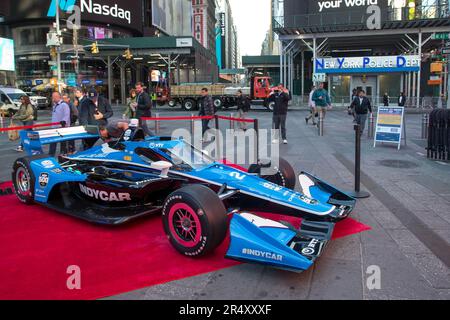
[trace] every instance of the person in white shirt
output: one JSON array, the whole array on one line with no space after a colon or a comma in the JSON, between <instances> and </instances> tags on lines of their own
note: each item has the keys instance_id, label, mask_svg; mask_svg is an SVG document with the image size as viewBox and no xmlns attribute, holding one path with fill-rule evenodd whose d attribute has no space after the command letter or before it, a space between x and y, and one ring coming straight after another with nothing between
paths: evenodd
<instances>
[{"instance_id":1,"label":"person in white shirt","mask_svg":"<svg viewBox=\"0 0 450 320\"><path fill-rule=\"evenodd\" d=\"M308 103L310 110L310 114L309 116L305 118L306 124L308 124L310 119L314 120L313 121L313 125L316 125L316 113L317 113L316 109L316 105L314 100L312 99L316 88L317 87L313 86L312 87L311 91L309 95L309 99Z\"/></svg>"}]
</instances>

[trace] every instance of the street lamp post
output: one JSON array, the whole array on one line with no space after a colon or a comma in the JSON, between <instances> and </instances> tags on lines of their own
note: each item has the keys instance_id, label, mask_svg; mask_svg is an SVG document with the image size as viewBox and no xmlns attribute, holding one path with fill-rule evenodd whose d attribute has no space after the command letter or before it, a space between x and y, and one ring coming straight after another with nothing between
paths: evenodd
<instances>
[{"instance_id":1,"label":"street lamp post","mask_svg":"<svg viewBox=\"0 0 450 320\"><path fill-rule=\"evenodd\" d=\"M59 16L59 0L56 0L56 31L58 39L58 45L56 49L57 51L57 81L58 91L61 92L61 49L60 51L61 45L60 41L61 37L60 23Z\"/></svg>"}]
</instances>

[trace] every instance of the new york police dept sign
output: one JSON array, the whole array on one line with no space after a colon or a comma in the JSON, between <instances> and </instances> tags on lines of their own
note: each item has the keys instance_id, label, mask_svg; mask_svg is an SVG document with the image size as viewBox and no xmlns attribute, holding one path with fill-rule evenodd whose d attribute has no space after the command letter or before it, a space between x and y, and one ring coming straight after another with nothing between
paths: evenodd
<instances>
[{"instance_id":1,"label":"new york police dept sign","mask_svg":"<svg viewBox=\"0 0 450 320\"><path fill-rule=\"evenodd\" d=\"M378 73L401 72L418 72L420 67L420 57L417 55L410 55L406 56L387 56L365 57L357 57L323 58L317 58L315 62L316 66L316 73L325 73L329 74L336 73L342 74L343 73Z\"/></svg>"}]
</instances>

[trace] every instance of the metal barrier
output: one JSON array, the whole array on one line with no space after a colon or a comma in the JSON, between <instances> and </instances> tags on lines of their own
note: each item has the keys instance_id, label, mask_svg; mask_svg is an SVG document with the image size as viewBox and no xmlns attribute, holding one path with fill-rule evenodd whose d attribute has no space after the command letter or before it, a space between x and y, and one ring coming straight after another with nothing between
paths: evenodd
<instances>
[{"instance_id":1,"label":"metal barrier","mask_svg":"<svg viewBox=\"0 0 450 320\"><path fill-rule=\"evenodd\" d=\"M375 117L373 113L370 113L368 124L368 138L374 138L375 130Z\"/></svg>"},{"instance_id":2,"label":"metal barrier","mask_svg":"<svg viewBox=\"0 0 450 320\"><path fill-rule=\"evenodd\" d=\"M431 112L429 118L428 133L428 137L427 156L429 159L445 161L450 161L450 110L446 109L436 109Z\"/></svg>"},{"instance_id":3,"label":"metal barrier","mask_svg":"<svg viewBox=\"0 0 450 320\"><path fill-rule=\"evenodd\" d=\"M319 112L318 129L318 135L320 136L324 136L324 114L323 112Z\"/></svg>"},{"instance_id":4,"label":"metal barrier","mask_svg":"<svg viewBox=\"0 0 450 320\"><path fill-rule=\"evenodd\" d=\"M428 113L424 113L422 117L422 130L421 139L427 139L428 137L429 118L429 117Z\"/></svg>"}]
</instances>

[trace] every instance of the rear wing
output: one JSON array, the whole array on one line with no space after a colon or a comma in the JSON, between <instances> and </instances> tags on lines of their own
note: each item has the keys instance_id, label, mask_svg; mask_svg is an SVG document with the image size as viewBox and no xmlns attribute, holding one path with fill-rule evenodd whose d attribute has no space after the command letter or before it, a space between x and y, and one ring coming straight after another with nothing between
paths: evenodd
<instances>
[{"instance_id":1,"label":"rear wing","mask_svg":"<svg viewBox=\"0 0 450 320\"><path fill-rule=\"evenodd\" d=\"M29 156L34 155L43 154L42 146L62 142L78 140L95 139L100 139L99 130L97 126L79 126L77 127L61 128L36 131L30 131L24 130L20 132L21 141L25 151Z\"/></svg>"}]
</instances>

